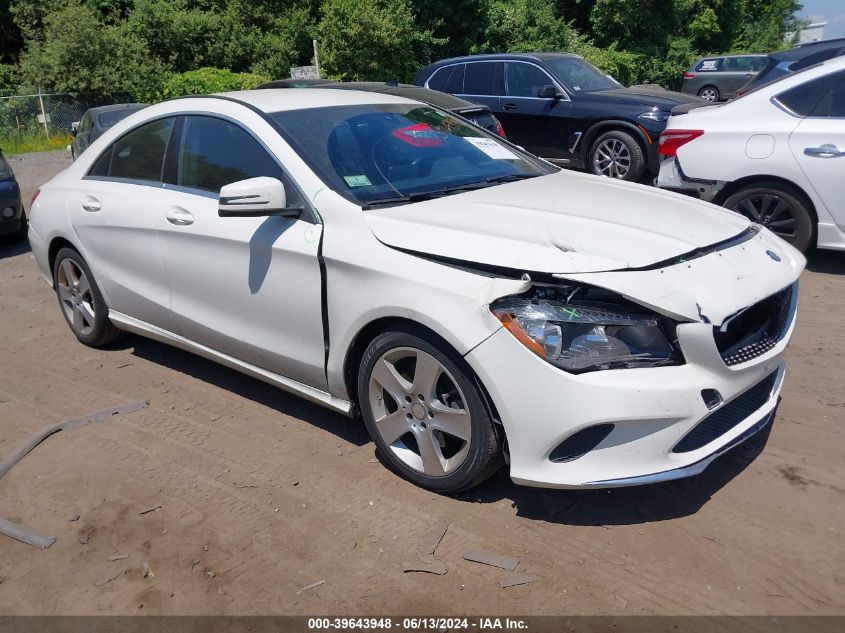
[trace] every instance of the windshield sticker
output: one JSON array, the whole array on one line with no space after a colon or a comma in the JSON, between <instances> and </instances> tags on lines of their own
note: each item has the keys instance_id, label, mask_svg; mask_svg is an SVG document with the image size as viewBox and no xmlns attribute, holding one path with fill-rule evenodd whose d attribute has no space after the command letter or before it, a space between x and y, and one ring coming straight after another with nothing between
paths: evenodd
<instances>
[{"instance_id":1,"label":"windshield sticker","mask_svg":"<svg viewBox=\"0 0 845 633\"><path fill-rule=\"evenodd\" d=\"M491 158L496 159L517 160L518 156L512 152L506 147L491 139L474 137L464 137L464 140L472 144Z\"/></svg>"},{"instance_id":2,"label":"windshield sticker","mask_svg":"<svg viewBox=\"0 0 845 633\"><path fill-rule=\"evenodd\" d=\"M370 186L371 182L366 175L354 175L350 176L344 176L344 179L349 187L355 187Z\"/></svg>"}]
</instances>

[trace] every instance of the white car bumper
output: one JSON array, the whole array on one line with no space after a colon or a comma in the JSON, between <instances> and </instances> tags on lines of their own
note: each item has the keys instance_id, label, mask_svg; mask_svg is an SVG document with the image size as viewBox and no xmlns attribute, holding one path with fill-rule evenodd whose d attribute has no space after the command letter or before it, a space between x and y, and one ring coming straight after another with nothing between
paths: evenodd
<instances>
[{"instance_id":1,"label":"white car bumper","mask_svg":"<svg viewBox=\"0 0 845 633\"><path fill-rule=\"evenodd\" d=\"M671 157L661 161L659 172L654 184L659 188L691 195L708 202L712 202L715 197L724 186L725 182L697 180L688 178L684 173L676 157Z\"/></svg>"},{"instance_id":2,"label":"white car bumper","mask_svg":"<svg viewBox=\"0 0 845 633\"><path fill-rule=\"evenodd\" d=\"M756 358L729 366L722 358L714 340L712 325L700 323L678 325L677 334L686 362L680 366L645 369L607 370L575 375L562 371L532 353L503 328L469 353L466 357L488 390L507 434L512 479L517 483L532 486L601 488L663 481L697 474L718 456L759 430L771 419L784 378L785 366L782 355L793 329L797 288L793 288L787 323L778 344ZM612 430L599 444L577 457L563 462L552 461L549 456L560 444L585 428L612 423ZM709 409L702 390L716 390L722 401Z\"/></svg>"}]
</instances>

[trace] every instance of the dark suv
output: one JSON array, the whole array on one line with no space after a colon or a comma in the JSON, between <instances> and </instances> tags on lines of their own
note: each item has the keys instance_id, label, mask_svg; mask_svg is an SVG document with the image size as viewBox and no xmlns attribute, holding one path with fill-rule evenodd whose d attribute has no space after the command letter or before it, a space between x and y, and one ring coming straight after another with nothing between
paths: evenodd
<instances>
[{"instance_id":1,"label":"dark suv","mask_svg":"<svg viewBox=\"0 0 845 633\"><path fill-rule=\"evenodd\" d=\"M15 242L24 240L27 236L28 225L21 198L20 188L10 167L0 151L0 242L9 241Z\"/></svg>"},{"instance_id":2,"label":"dark suv","mask_svg":"<svg viewBox=\"0 0 845 633\"><path fill-rule=\"evenodd\" d=\"M683 103L702 102L698 97L663 90L626 88L577 55L560 53L478 55L442 60L418 70L414 84L450 93L471 101L489 106L507 131L508 139L533 153L563 166L587 168L595 174L627 180L639 180L647 169L654 173L658 167L657 142L673 107Z\"/></svg>"}]
</instances>

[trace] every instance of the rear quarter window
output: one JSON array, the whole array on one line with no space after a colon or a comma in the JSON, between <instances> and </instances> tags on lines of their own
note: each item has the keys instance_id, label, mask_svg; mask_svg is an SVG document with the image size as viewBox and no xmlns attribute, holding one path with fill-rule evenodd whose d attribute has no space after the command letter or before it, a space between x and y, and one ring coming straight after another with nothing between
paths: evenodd
<instances>
[{"instance_id":1,"label":"rear quarter window","mask_svg":"<svg viewBox=\"0 0 845 633\"><path fill-rule=\"evenodd\" d=\"M695 70L697 72L717 72L722 69L723 61L721 58L711 58L702 60L696 65Z\"/></svg>"},{"instance_id":2,"label":"rear quarter window","mask_svg":"<svg viewBox=\"0 0 845 633\"><path fill-rule=\"evenodd\" d=\"M804 117L809 116L820 101L830 90L838 78L839 74L830 74L806 82L792 88L776 96L775 100L794 114Z\"/></svg>"}]
</instances>

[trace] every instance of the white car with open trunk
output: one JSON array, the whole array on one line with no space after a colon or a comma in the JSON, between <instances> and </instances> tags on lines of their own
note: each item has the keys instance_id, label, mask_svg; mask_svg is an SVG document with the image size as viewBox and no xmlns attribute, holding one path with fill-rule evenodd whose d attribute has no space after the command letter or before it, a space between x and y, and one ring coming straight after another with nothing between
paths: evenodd
<instances>
[{"instance_id":1,"label":"white car with open trunk","mask_svg":"<svg viewBox=\"0 0 845 633\"><path fill-rule=\"evenodd\" d=\"M792 332L803 256L767 230L711 205L643 186L561 171L484 130L430 105L388 95L308 89L268 90L172 100L145 108L108 130L71 166L41 188L32 204L30 238L33 252L74 334L86 345L104 345L126 330L176 345L346 414L360 413L386 464L419 485L448 493L474 486L507 462L514 482L548 487L601 487L667 480L700 472L717 456L764 426L772 416L784 376L783 351Z\"/></svg>"}]
</instances>

